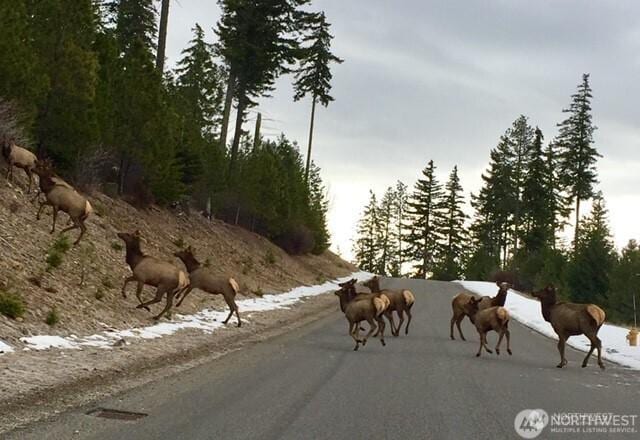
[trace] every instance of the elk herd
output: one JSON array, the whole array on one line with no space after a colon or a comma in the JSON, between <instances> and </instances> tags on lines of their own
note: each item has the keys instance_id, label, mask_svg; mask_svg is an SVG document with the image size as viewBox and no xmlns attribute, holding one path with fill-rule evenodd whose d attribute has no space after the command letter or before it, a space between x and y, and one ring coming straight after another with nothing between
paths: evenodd
<instances>
[{"instance_id":1,"label":"elk herd","mask_svg":"<svg viewBox=\"0 0 640 440\"><path fill-rule=\"evenodd\" d=\"M122 295L126 299L126 287L131 281L136 283L137 308L149 310L149 306L161 302L166 295L165 307L154 319L158 319L170 311L176 299L178 308L193 288L209 293L222 295L230 311L224 323L225 325L235 313L238 327L242 324L235 298L241 289L233 277L213 275L196 258L194 249L189 247L174 254L183 263L186 270L142 252L140 231L130 233L121 232L116 235L125 243L126 253L125 259L133 274L124 280ZM385 346L384 333L387 319L393 336L399 336L406 317L405 336L409 331L415 297L410 290L381 289L379 277L375 276L360 285L355 278L341 284L335 293L339 298L340 308L348 322L348 332L355 342L354 351L365 345L369 336L379 337L381 344ZM0 148L7 165L7 181L13 181L13 168L23 169L29 179L28 194L33 186L33 174L38 175L38 190L32 202L39 201L37 220L46 206L53 208L51 233L55 232L58 211L68 213L71 224L60 232L81 229L74 245L78 244L87 231L85 222L93 211L89 201L55 173L50 162L38 159L31 151L16 145L12 139L0 137ZM595 304L577 304L557 301L555 288L551 285L530 295L540 300L543 318L549 322L558 336L559 368L566 366L565 349L566 340L571 336L583 334L591 341L590 351L583 360L582 367L586 367L591 354L597 349L598 365L604 370L601 354L601 342L597 334L605 319L605 312ZM478 332L480 346L475 356L480 356L483 349L488 353L492 353L487 344L486 334L493 330L499 335L494 351L499 354L502 340L506 338L507 352L511 356L509 323L510 316L505 304L511 284L504 282L497 282L498 292L494 297L485 296L478 298L466 292L456 295L451 302L450 338L454 340L454 324L461 339L465 340L460 324L467 316ZM151 300L144 302L141 295L144 285L155 287L155 295ZM370 325L366 335L362 337L359 332L366 330L360 325L365 321ZM394 312L398 319L396 325Z\"/></svg>"}]
</instances>

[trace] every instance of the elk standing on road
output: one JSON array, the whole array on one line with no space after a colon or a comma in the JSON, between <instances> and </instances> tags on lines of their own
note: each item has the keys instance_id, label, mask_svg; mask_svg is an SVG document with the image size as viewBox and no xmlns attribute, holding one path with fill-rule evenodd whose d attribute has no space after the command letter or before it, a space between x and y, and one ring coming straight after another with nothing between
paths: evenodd
<instances>
[{"instance_id":1,"label":"elk standing on road","mask_svg":"<svg viewBox=\"0 0 640 440\"><path fill-rule=\"evenodd\" d=\"M379 335L381 343L385 347L384 335L385 323L383 318L383 314L389 305L389 298L384 294L357 294L355 290L355 278L347 282L339 284L340 289L334 293L339 297L341 310L343 311L349 323L349 333L355 341L356 345L354 351L358 350L360 344L365 345L368 338L374 331L378 330L375 335ZM363 321L367 321L371 328L364 338L360 338L359 333L359 324Z\"/></svg>"},{"instance_id":2,"label":"elk standing on road","mask_svg":"<svg viewBox=\"0 0 640 440\"><path fill-rule=\"evenodd\" d=\"M462 340L466 340L462 332L460 324L467 314L465 311L465 306L473 296L473 295L466 293L461 293L452 298L452 309L453 313L450 323L450 338L455 341L454 332L454 324L455 324ZM493 297L485 296L481 297L478 306L480 310L497 306L504 306L505 304L508 291L512 286L511 284L504 282L495 282L499 289L498 293Z\"/></svg>"},{"instance_id":3,"label":"elk standing on road","mask_svg":"<svg viewBox=\"0 0 640 440\"><path fill-rule=\"evenodd\" d=\"M193 289L197 288L213 295L218 294L222 295L230 310L229 314L223 322L225 325L235 312L237 319L237 326L240 327L241 323L238 307L235 301L235 297L239 291L239 286L235 279L230 277L216 276L208 272L206 268L202 267L194 255L193 249L190 245L187 249L174 253L177 258L181 259L189 273L190 285L183 293L176 306L179 307L186 297Z\"/></svg>"},{"instance_id":4,"label":"elk standing on road","mask_svg":"<svg viewBox=\"0 0 640 440\"><path fill-rule=\"evenodd\" d=\"M408 317L407 323L405 329L405 334L408 334L408 329L412 318L411 309L415 301L415 297L411 291L406 289L399 290L381 289L378 276L375 276L363 284L367 287L374 293L383 293L390 299L390 305L385 312L385 314L390 323L392 334L397 337L399 335L404 319L404 313L406 313ZM393 310L397 313L399 320L398 326L396 328L393 317Z\"/></svg>"},{"instance_id":5,"label":"elk standing on road","mask_svg":"<svg viewBox=\"0 0 640 440\"><path fill-rule=\"evenodd\" d=\"M605 321L605 312L595 304L582 304L557 302L555 286L550 285L544 289L531 294L540 300L543 318L551 324L559 339L558 346L561 360L557 367L562 369L567 363L565 356L565 342L571 336L583 334L591 341L591 347L582 364L583 368L587 366L588 360L593 352L597 347L598 363L601 369L605 369L601 356L601 341L596 334Z\"/></svg>"},{"instance_id":6,"label":"elk standing on road","mask_svg":"<svg viewBox=\"0 0 640 440\"><path fill-rule=\"evenodd\" d=\"M479 357L483 347L489 353L493 352L487 347L486 332L493 330L500 334L495 348L496 354L500 355L499 347L504 336L506 336L507 344L507 351L509 355L513 354L510 348L510 333L508 327L508 323L510 319L509 313L504 307L498 306L490 307L481 311L479 305L482 299L472 298L465 304L465 311L478 331L480 338L480 346L476 356Z\"/></svg>"},{"instance_id":7,"label":"elk standing on road","mask_svg":"<svg viewBox=\"0 0 640 440\"><path fill-rule=\"evenodd\" d=\"M139 230L132 233L121 232L116 235L125 242L126 250L126 261L134 274L125 279L122 289L122 295L126 299L126 287L129 282L137 282L136 295L140 303L136 308L146 308L150 305L160 302L165 294L167 295L165 308L153 319L157 320L171 309L174 296L188 287L189 283L187 274L173 265L142 253L140 243L141 236ZM145 284L156 287L155 297L151 300L146 302L142 302L141 293Z\"/></svg>"}]
</instances>

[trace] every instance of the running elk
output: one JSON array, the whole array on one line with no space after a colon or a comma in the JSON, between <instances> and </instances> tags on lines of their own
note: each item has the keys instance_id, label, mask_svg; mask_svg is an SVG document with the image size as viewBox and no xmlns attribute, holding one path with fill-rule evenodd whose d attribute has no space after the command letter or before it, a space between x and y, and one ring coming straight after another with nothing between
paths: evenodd
<instances>
[{"instance_id":1,"label":"running elk","mask_svg":"<svg viewBox=\"0 0 640 440\"><path fill-rule=\"evenodd\" d=\"M590 350L582 362L582 368L586 367L593 351L597 348L598 364L601 369L605 369L601 356L601 341L596 334L605 321L605 312L595 304L582 304L557 302L556 295L556 289L552 284L544 289L531 294L540 300L543 318L551 324L559 339L557 346L560 354L561 360L557 367L562 369L567 363L565 356L565 342L571 336L583 334L590 340L591 344Z\"/></svg>"},{"instance_id":2,"label":"running elk","mask_svg":"<svg viewBox=\"0 0 640 440\"><path fill-rule=\"evenodd\" d=\"M189 274L190 284L188 288L184 291L176 306L179 307L189 293L194 289L199 289L213 295L218 294L222 295L230 310L229 314L223 322L225 325L235 312L237 319L237 326L241 327L241 321L238 308L235 301L235 298L239 291L239 286L234 278L219 276L215 276L207 271L194 256L194 251L190 245L187 249L173 254L183 262Z\"/></svg>"},{"instance_id":3,"label":"running elk","mask_svg":"<svg viewBox=\"0 0 640 440\"><path fill-rule=\"evenodd\" d=\"M408 334L408 329L412 318L411 309L415 302L415 297L411 291L406 289L401 290L381 289L378 275L374 277L362 284L367 287L374 293L383 293L389 298L390 304L385 313L390 323L393 336L398 337L404 320L404 313L406 313L408 317L407 323L405 329L405 334ZM393 311L395 311L398 316L399 320L398 326L396 328L393 317Z\"/></svg>"},{"instance_id":4,"label":"running elk","mask_svg":"<svg viewBox=\"0 0 640 440\"><path fill-rule=\"evenodd\" d=\"M13 166L23 169L27 175L29 180L28 193L30 193L32 188L33 176L37 161L36 155L30 151L15 144L14 140L6 137L4 137L1 142L2 154L8 166L6 178L11 182L13 181Z\"/></svg>"},{"instance_id":5,"label":"running elk","mask_svg":"<svg viewBox=\"0 0 640 440\"><path fill-rule=\"evenodd\" d=\"M55 232L57 215L60 210L68 214L73 224L61 231L61 234L71 230L79 228L81 232L73 245L78 244L86 232L86 228L85 221L93 211L92 207L88 200L77 192L72 187L67 184L61 184L51 168L43 163L38 162L35 171L38 175L40 179L40 188L45 195L45 201L40 204L37 215L38 221L42 211L47 204L53 207L53 221L51 233Z\"/></svg>"},{"instance_id":6,"label":"running elk","mask_svg":"<svg viewBox=\"0 0 640 440\"><path fill-rule=\"evenodd\" d=\"M139 230L132 233L121 232L116 235L125 242L126 250L126 261L134 274L125 279L122 289L122 295L126 299L126 287L129 282L137 282L136 296L140 303L136 308L145 308L149 310L148 306L160 302L165 294L167 295L165 307L154 319L158 320L171 309L175 295L190 286L187 274L171 264L142 253L140 245L141 236ZM146 302L142 302L141 293L145 284L156 287L155 297L151 300Z\"/></svg>"},{"instance_id":7,"label":"running elk","mask_svg":"<svg viewBox=\"0 0 640 440\"><path fill-rule=\"evenodd\" d=\"M489 353L493 352L487 347L486 333L492 330L497 332L499 336L495 349L497 355L500 354L499 348L504 336L506 336L507 344L507 351L509 355L513 355L510 346L510 333L508 327L510 317L508 311L503 307L499 306L495 306L480 310L479 307L481 300L473 297L465 304L465 311L476 328L480 337L480 346L476 356L479 357L483 348Z\"/></svg>"},{"instance_id":8,"label":"running elk","mask_svg":"<svg viewBox=\"0 0 640 440\"><path fill-rule=\"evenodd\" d=\"M383 317L385 311L389 305L389 298L384 294L372 294L368 293L358 294L355 290L355 284L356 280L354 279L347 282L339 284L340 289L334 293L339 297L341 310L343 311L349 323L349 333L356 343L354 351L358 350L360 344L365 345L368 338L377 328L377 332L374 336L379 335L381 343L385 347L384 335L385 323ZM360 330L359 324L363 321L367 321L371 328L364 338L360 338L359 332Z\"/></svg>"}]
</instances>

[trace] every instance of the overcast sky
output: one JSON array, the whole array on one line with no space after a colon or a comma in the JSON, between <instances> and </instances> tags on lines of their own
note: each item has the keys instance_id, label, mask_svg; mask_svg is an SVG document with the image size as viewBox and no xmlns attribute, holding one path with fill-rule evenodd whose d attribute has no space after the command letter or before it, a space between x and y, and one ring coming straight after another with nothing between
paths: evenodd
<instances>
[{"instance_id":1,"label":"overcast sky","mask_svg":"<svg viewBox=\"0 0 640 440\"><path fill-rule=\"evenodd\" d=\"M542 129L547 142L551 140L583 72L591 73L596 147L604 157L598 162L600 185L610 209L610 220L617 246L623 246L629 239L640 237L640 1L498 0L433 1L417 0L315 0L314 9L323 9L332 25L334 52L346 62L333 68L335 102L317 112L313 156L330 191L331 208L329 218L334 248L350 259L356 222L372 188L379 195L398 179L412 186L424 165L433 158L443 182L454 165L458 165L463 186L467 193L479 190L481 174L488 164L490 150L514 120L522 113ZM259 108L265 118L264 134L272 138L283 132L306 149L310 101L292 101L291 77L280 78L273 98L262 101ZM210 40L215 39L212 29L220 15L215 0L172 0L169 28L168 56L171 67L191 37L191 29L196 21L205 29Z\"/></svg>"}]
</instances>

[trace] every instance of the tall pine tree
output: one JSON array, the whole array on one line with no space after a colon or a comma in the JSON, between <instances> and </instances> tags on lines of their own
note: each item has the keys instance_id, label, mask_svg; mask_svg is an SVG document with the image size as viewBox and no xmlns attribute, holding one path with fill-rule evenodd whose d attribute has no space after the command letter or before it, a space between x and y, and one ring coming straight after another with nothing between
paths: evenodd
<instances>
[{"instance_id":1,"label":"tall pine tree","mask_svg":"<svg viewBox=\"0 0 640 440\"><path fill-rule=\"evenodd\" d=\"M592 91L589 82L589 74L583 74L582 82L578 86L576 93L572 95L572 101L569 108L562 110L569 115L564 121L558 124L559 132L555 142L559 151L559 156L562 182L568 194L568 203L575 202L575 223L574 248L576 248L579 240L580 222L580 203L589 199L594 195L594 186L597 182L597 174L595 165L598 157L601 157L593 145L593 134L596 128L593 124L591 103Z\"/></svg>"},{"instance_id":2,"label":"tall pine tree","mask_svg":"<svg viewBox=\"0 0 640 440\"><path fill-rule=\"evenodd\" d=\"M379 232L380 228L378 216L378 206L377 199L374 193L370 191L369 203L365 207L357 226L357 237L353 246L353 251L355 259L357 265L363 270L375 273L378 268L379 254Z\"/></svg>"},{"instance_id":3,"label":"tall pine tree","mask_svg":"<svg viewBox=\"0 0 640 440\"><path fill-rule=\"evenodd\" d=\"M441 206L443 193L441 184L437 180L435 173L436 167L431 159L422 172L422 177L416 183L408 205L408 213L411 223L411 229L406 239L408 246L407 252L410 258L414 263L414 277L426 279L434 269L433 264L436 258L437 245L441 237L440 232L437 227L441 212Z\"/></svg>"}]
</instances>

